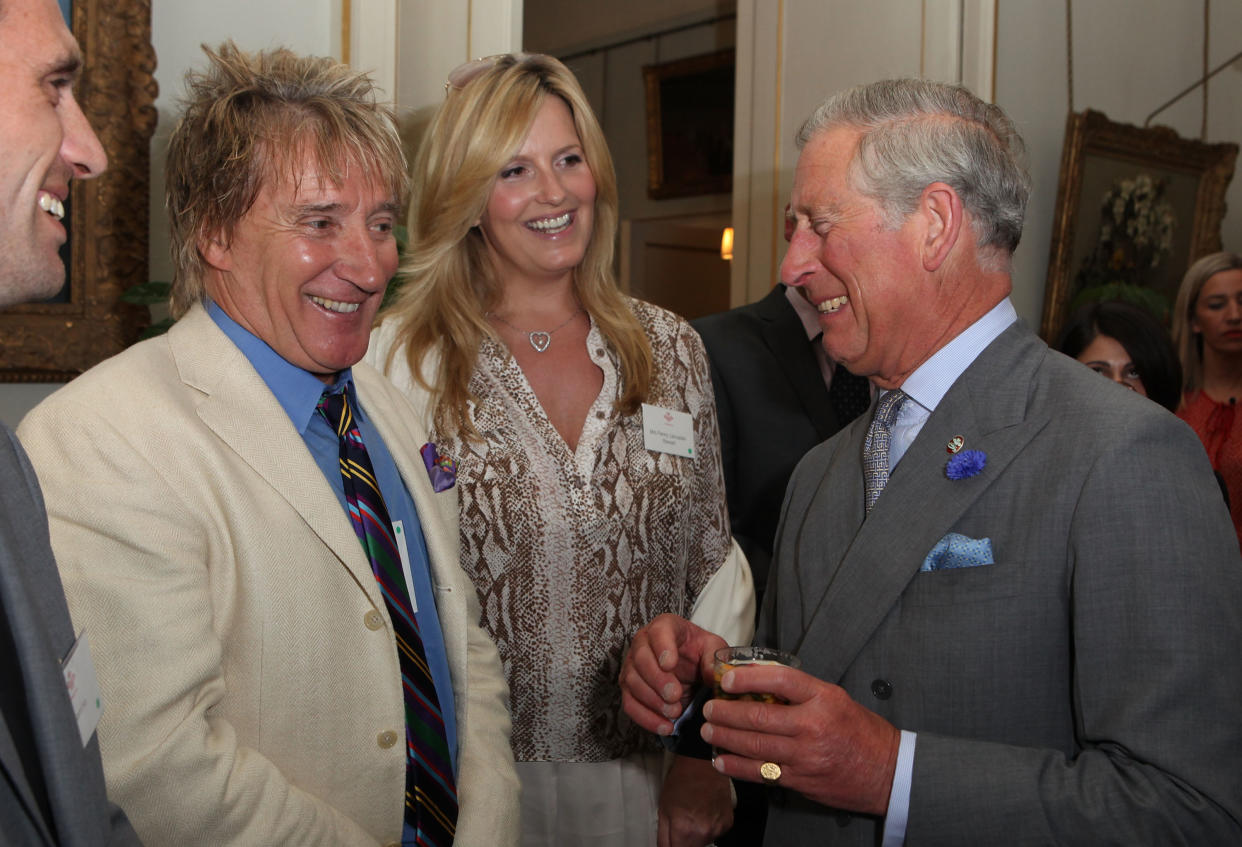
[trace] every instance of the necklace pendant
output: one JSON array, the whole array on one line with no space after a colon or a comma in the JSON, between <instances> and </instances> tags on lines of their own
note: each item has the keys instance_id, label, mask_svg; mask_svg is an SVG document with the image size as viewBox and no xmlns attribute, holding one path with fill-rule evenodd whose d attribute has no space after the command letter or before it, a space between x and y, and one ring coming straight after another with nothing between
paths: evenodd
<instances>
[{"instance_id":1,"label":"necklace pendant","mask_svg":"<svg viewBox=\"0 0 1242 847\"><path fill-rule=\"evenodd\" d=\"M546 331L533 331L528 333L528 337L531 345L537 353L544 353L549 347L551 338L551 334Z\"/></svg>"}]
</instances>

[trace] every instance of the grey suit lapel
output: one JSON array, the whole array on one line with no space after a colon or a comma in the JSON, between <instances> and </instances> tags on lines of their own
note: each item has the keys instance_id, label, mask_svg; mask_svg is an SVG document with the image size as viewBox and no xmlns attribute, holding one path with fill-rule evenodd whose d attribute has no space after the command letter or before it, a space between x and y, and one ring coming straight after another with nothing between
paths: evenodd
<instances>
[{"instance_id":1,"label":"grey suit lapel","mask_svg":"<svg viewBox=\"0 0 1242 847\"><path fill-rule=\"evenodd\" d=\"M183 382L207 395L196 409L202 422L288 502L309 528L328 546L378 607L384 603L361 547L343 509L287 414L247 359L201 308L196 307L169 331L169 342Z\"/></svg>"},{"instance_id":2,"label":"grey suit lapel","mask_svg":"<svg viewBox=\"0 0 1242 847\"><path fill-rule=\"evenodd\" d=\"M826 679L839 680L880 623L887 616L933 546L987 490L1046 424L1047 415L1028 416L1027 409L1031 381L1047 349L1020 323L1008 329L986 349L949 390L899 464L869 517L862 522L861 436L856 428L853 449L829 466L824 484L835 487L834 472L846 481L843 494L849 497L835 523L837 539L851 539L840 562L823 583L823 599L803 631L824 642L799 650L804 659L822 665L807 668ZM984 451L987 465L978 476L954 481L945 476L948 440L962 435L966 448ZM845 473L849 459L854 462L853 473ZM848 533L851 520L857 533Z\"/></svg>"},{"instance_id":3,"label":"grey suit lapel","mask_svg":"<svg viewBox=\"0 0 1242 847\"><path fill-rule=\"evenodd\" d=\"M48 844L53 843L53 838L47 827L47 823L36 801L29 783L26 777L22 762L4 715L0 712L0 780L7 780L14 795L23 806L30 820Z\"/></svg>"},{"instance_id":4,"label":"grey suit lapel","mask_svg":"<svg viewBox=\"0 0 1242 847\"><path fill-rule=\"evenodd\" d=\"M762 338L793 388L821 440L828 438L839 428L823 378L813 357L807 355L808 340L803 326L796 313L786 300L783 286L778 286L757 304L757 313L763 321Z\"/></svg>"}]
</instances>

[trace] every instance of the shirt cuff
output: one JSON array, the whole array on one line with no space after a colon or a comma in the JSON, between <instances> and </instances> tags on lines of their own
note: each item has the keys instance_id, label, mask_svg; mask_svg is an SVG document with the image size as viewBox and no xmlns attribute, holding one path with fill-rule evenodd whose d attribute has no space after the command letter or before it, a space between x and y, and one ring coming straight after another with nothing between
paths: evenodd
<instances>
[{"instance_id":1,"label":"shirt cuff","mask_svg":"<svg viewBox=\"0 0 1242 847\"><path fill-rule=\"evenodd\" d=\"M897 760L885 820L882 839L882 847L901 847L904 843L908 817L914 755L917 737L916 733L902 730Z\"/></svg>"}]
</instances>

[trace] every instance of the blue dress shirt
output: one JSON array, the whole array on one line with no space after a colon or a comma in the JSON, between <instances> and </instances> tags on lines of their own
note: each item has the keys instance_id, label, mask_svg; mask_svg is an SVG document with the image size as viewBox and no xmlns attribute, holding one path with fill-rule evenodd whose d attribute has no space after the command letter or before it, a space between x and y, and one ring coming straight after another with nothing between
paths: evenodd
<instances>
[{"instance_id":1,"label":"blue dress shirt","mask_svg":"<svg viewBox=\"0 0 1242 847\"><path fill-rule=\"evenodd\" d=\"M369 420L357 395L349 368L342 371L333 385L327 385L314 375L289 363L264 342L233 320L215 302L207 301L207 310L212 319L249 360L289 416L338 499L343 510L348 511L339 462L339 441L335 431L315 409L324 390L336 390L344 383L391 519L404 525L417 605L416 617L428 663L443 713L448 748L455 774L457 769L457 736L453 693L449 668L431 584L429 562L425 541L414 502L379 432Z\"/></svg>"}]
</instances>

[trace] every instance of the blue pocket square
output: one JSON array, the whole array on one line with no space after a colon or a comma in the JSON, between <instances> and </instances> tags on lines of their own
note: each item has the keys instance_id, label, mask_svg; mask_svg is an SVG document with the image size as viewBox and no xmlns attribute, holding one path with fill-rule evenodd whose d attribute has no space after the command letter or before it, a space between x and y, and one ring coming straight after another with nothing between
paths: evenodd
<instances>
[{"instance_id":1,"label":"blue pocket square","mask_svg":"<svg viewBox=\"0 0 1242 847\"><path fill-rule=\"evenodd\" d=\"M937 542L925 559L921 567L921 572L929 572L947 569L990 565L994 563L990 538L975 539L958 533L950 532Z\"/></svg>"}]
</instances>

